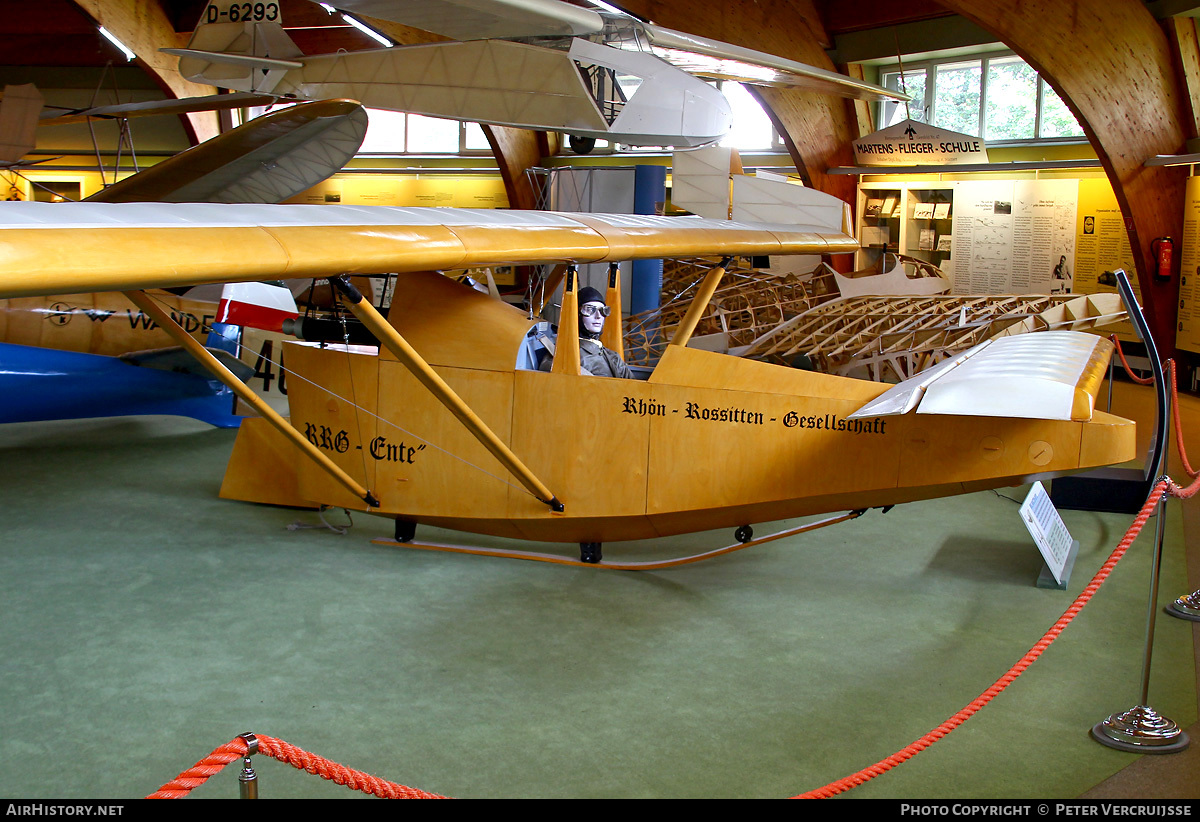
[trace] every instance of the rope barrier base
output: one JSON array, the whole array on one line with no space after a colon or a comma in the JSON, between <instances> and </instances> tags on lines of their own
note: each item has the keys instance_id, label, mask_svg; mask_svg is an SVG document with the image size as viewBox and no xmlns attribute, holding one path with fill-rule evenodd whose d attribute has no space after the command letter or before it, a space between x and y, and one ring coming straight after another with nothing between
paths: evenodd
<instances>
[{"instance_id":1,"label":"rope barrier base","mask_svg":"<svg viewBox=\"0 0 1200 822\"><path fill-rule=\"evenodd\" d=\"M1123 751L1150 754L1176 753L1189 747L1190 739L1174 721L1162 716L1148 706L1137 706L1121 713L1112 715L1092 728L1091 734L1096 741L1106 746Z\"/></svg>"},{"instance_id":2,"label":"rope barrier base","mask_svg":"<svg viewBox=\"0 0 1200 822\"><path fill-rule=\"evenodd\" d=\"M278 739L262 735L244 734L214 750L206 757L146 798L151 799L184 799L189 793L237 759L244 759L258 752L339 785L384 799L441 799L446 797L384 780L361 771L349 768ZM255 775L252 793L257 798L257 779ZM244 789L243 798L250 798Z\"/></svg>"},{"instance_id":3,"label":"rope barrier base","mask_svg":"<svg viewBox=\"0 0 1200 822\"><path fill-rule=\"evenodd\" d=\"M1167 613L1178 618L1194 621L1200 621L1200 589L1187 595L1181 596L1165 607Z\"/></svg>"}]
</instances>

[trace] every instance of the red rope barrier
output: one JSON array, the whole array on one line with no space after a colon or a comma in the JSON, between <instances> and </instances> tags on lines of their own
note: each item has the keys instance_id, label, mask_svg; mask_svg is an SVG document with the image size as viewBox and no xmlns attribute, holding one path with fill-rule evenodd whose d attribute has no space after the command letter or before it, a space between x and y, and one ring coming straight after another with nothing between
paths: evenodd
<instances>
[{"instance_id":1,"label":"red rope barrier","mask_svg":"<svg viewBox=\"0 0 1200 822\"><path fill-rule=\"evenodd\" d=\"M1134 374L1126 359L1120 344L1119 340L1115 334L1111 334L1108 339L1114 344L1116 351L1127 374L1135 383L1143 385L1149 385L1153 383L1153 378L1142 378Z\"/></svg>"},{"instance_id":2,"label":"red rope barrier","mask_svg":"<svg viewBox=\"0 0 1200 822\"><path fill-rule=\"evenodd\" d=\"M1065 628L1096 592L1131 545L1169 485L1169 480L1163 479L1155 485L1146 502L1120 543L1084 590L1054 625L1024 657L989 688L964 708L933 730L898 752L852 775L793 798L828 798L851 789L888 771L919 753L962 724L987 704L1031 665Z\"/></svg>"},{"instance_id":3,"label":"red rope barrier","mask_svg":"<svg viewBox=\"0 0 1200 822\"><path fill-rule=\"evenodd\" d=\"M393 783L354 769L350 769L280 740L265 736L257 736L259 751L273 758L343 786L386 799L440 799L446 797ZM174 799L183 798L229 764L248 755L249 747L245 738L238 737L216 749L209 755L146 798L151 799Z\"/></svg>"},{"instance_id":4,"label":"red rope barrier","mask_svg":"<svg viewBox=\"0 0 1200 822\"><path fill-rule=\"evenodd\" d=\"M1038 659L1097 592L1133 543L1164 494L1185 500L1200 491L1200 472L1192 470L1187 457L1179 417L1175 362L1169 359L1165 364L1170 375L1171 398L1177 445L1184 469L1194 482L1184 489L1167 477L1159 479L1121 541L1089 583L1058 620L1024 656L991 686L965 707L928 733L894 754L854 774L792 798L829 798L858 786L905 762L957 728L990 702ZM396 784L338 764L271 737L258 736L259 750L271 757L344 786L383 798L446 798L441 796ZM245 757L249 749L245 739L238 737L217 749L147 798L183 798L233 761ZM1130 378L1144 386L1152 383L1133 374L1114 334L1111 338Z\"/></svg>"},{"instance_id":5,"label":"red rope barrier","mask_svg":"<svg viewBox=\"0 0 1200 822\"><path fill-rule=\"evenodd\" d=\"M1193 482L1183 489L1168 477L1163 477L1156 483L1142 508L1120 543L1084 590L1054 625L1017 664L965 708L927 734L896 753L850 776L792 798L827 798L851 789L884 773L911 758L962 724L989 702L1030 666L1057 637L1097 591L1126 552L1165 493L1180 499L1190 498L1200 491L1200 472L1191 469L1187 456L1180 422L1175 360L1167 360L1165 364L1170 377L1172 411L1178 449L1184 469ZM1152 384L1154 379L1143 379L1133 373L1122 352L1119 340L1112 334L1111 340L1127 373L1134 382L1144 385Z\"/></svg>"}]
</instances>

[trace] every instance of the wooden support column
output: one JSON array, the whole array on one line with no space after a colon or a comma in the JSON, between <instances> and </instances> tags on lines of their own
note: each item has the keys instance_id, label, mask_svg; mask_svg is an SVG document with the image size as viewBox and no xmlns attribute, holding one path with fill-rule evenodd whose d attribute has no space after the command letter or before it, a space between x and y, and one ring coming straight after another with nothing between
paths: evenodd
<instances>
[{"instance_id":1,"label":"wooden support column","mask_svg":"<svg viewBox=\"0 0 1200 822\"><path fill-rule=\"evenodd\" d=\"M1185 116L1182 125L1187 139L1193 139L1200 136L1200 47L1195 19L1191 17L1174 17L1167 19L1164 23L1176 63L1176 71L1185 92Z\"/></svg>"},{"instance_id":2,"label":"wooden support column","mask_svg":"<svg viewBox=\"0 0 1200 822\"><path fill-rule=\"evenodd\" d=\"M177 98L216 94L215 87L186 81L178 72L178 57L161 53L160 48L180 48L186 46L190 35L177 33L159 3L154 0L73 0L98 25L102 25L135 53L137 62L163 89ZM198 144L219 134L219 118L216 112L195 112L183 116L192 139Z\"/></svg>"},{"instance_id":3,"label":"wooden support column","mask_svg":"<svg viewBox=\"0 0 1200 822\"><path fill-rule=\"evenodd\" d=\"M1169 37L1140 0L1106 0L1102 3L1054 0L941 0L941 6L960 14L996 35L1034 68L1051 85L1081 123L1106 172L1124 216L1145 313L1159 353L1165 358L1174 355L1181 255L1176 252L1173 276L1167 281L1155 280L1151 242L1161 236L1182 239L1185 172L1179 169L1143 166L1145 160L1155 155L1181 153L1195 129L1186 86L1179 78Z\"/></svg>"}]
</instances>

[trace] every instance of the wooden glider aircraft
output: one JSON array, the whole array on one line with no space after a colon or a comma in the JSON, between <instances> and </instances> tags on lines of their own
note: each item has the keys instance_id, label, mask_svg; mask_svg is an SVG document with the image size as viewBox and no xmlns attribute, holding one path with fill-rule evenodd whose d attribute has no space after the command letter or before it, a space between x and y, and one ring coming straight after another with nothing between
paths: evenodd
<instances>
[{"instance_id":1,"label":"wooden glider aircraft","mask_svg":"<svg viewBox=\"0 0 1200 822\"><path fill-rule=\"evenodd\" d=\"M445 118L568 133L577 148L604 139L635 145L701 146L723 139L732 125L732 114L723 94L700 77L728 79L766 85L794 86L865 99L907 99L898 93L842 75L764 53L653 26L622 13L595 10L557 0L341 0L325 6L403 24L452 38L445 42L323 55L304 55L283 29L279 3L271 2L249 5L231 0L212 0L206 7L187 48L162 50L180 56L179 72L190 80L249 93L268 93L294 99L353 98L367 106Z\"/></svg>"},{"instance_id":2,"label":"wooden glider aircraft","mask_svg":"<svg viewBox=\"0 0 1200 822\"><path fill-rule=\"evenodd\" d=\"M121 290L167 330L173 321L143 288L328 276L339 285L350 308L380 342L377 352L336 345L288 343L290 421L265 406L241 427L221 491L225 497L275 504L342 507L395 518L397 540L409 540L417 523L527 540L580 543L583 559L599 560L598 544L735 526L744 541L751 525L823 512L872 507L1022 483L1133 459L1134 423L1093 409L1109 352L1109 343L1090 334L1055 332L992 342L896 386L812 373L686 347L696 319L721 279L721 267L709 272L688 318L647 380L602 379L579 374L574 277L569 275L552 372L531 370L534 318L435 272L469 265L611 263L638 258L846 253L855 250L845 206L841 225L757 225L690 218L377 207L185 204L0 203L0 298L87 291ZM343 277L347 274L398 274L390 314L384 319ZM250 404L256 397L177 326L177 341L207 364Z\"/></svg>"}]
</instances>

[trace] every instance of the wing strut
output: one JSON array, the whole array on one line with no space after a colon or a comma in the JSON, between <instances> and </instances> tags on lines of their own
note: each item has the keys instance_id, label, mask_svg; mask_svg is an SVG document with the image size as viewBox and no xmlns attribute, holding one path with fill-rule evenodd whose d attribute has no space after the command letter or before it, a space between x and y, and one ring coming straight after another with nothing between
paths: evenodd
<instances>
[{"instance_id":1,"label":"wing strut","mask_svg":"<svg viewBox=\"0 0 1200 822\"><path fill-rule=\"evenodd\" d=\"M610 317L616 318L605 324L601 333L601 340L604 346L615 352L624 359L622 290L619 264L612 261L609 266L608 277L608 286L606 292L606 301L611 311Z\"/></svg>"},{"instance_id":2,"label":"wing strut","mask_svg":"<svg viewBox=\"0 0 1200 822\"><path fill-rule=\"evenodd\" d=\"M575 264L568 264L564 289L562 296L555 348L554 358L551 368L552 373L577 375L581 375L581 360L579 348L579 335L578 274Z\"/></svg>"},{"instance_id":3,"label":"wing strut","mask_svg":"<svg viewBox=\"0 0 1200 822\"><path fill-rule=\"evenodd\" d=\"M399 360L479 441L503 465L537 498L557 512L564 510L564 506L555 496L516 456L492 430L488 427L400 334L395 328L388 323L350 282L345 275L330 277L330 282L347 301L352 312L383 345L396 356Z\"/></svg>"},{"instance_id":4,"label":"wing strut","mask_svg":"<svg viewBox=\"0 0 1200 822\"><path fill-rule=\"evenodd\" d=\"M143 291L125 291L124 295L142 310L245 402L250 405L274 427L354 494L365 501L369 507L378 508L380 504L369 490L364 488L299 433L287 420L283 418L186 331L165 311Z\"/></svg>"},{"instance_id":5,"label":"wing strut","mask_svg":"<svg viewBox=\"0 0 1200 822\"><path fill-rule=\"evenodd\" d=\"M692 302L687 313L678 327L670 345L686 347L694 331L697 326L733 258L727 256L722 259L718 267L710 270L702 281L696 296Z\"/></svg>"}]
</instances>

